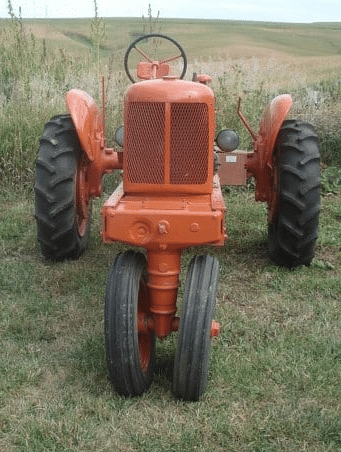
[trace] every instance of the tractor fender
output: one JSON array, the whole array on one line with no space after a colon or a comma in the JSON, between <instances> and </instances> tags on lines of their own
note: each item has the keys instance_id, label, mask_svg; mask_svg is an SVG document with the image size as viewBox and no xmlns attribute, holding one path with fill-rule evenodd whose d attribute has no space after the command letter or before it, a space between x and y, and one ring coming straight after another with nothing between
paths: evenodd
<instances>
[{"instance_id":1,"label":"tractor fender","mask_svg":"<svg viewBox=\"0 0 341 452\"><path fill-rule=\"evenodd\" d=\"M72 89L67 93L66 100L66 104L76 129L79 140L84 151L87 155L90 161L94 161L101 151L105 146L105 137L103 120L96 103L92 97L84 91L77 89Z\"/></svg>"},{"instance_id":2,"label":"tractor fender","mask_svg":"<svg viewBox=\"0 0 341 452\"><path fill-rule=\"evenodd\" d=\"M275 143L281 127L288 114L293 102L292 97L288 94L284 94L278 96L271 101L265 110L262 117L259 131L254 144L255 151L248 156L247 169L256 179L256 191L255 195L257 201L269 201L269 194L272 189L271 177L272 171L272 161Z\"/></svg>"},{"instance_id":3,"label":"tractor fender","mask_svg":"<svg viewBox=\"0 0 341 452\"><path fill-rule=\"evenodd\" d=\"M263 144L265 149L264 156L265 160L268 161L269 157L271 158L277 136L282 125L293 103L291 95L287 94L277 96L275 99L274 98L265 110L262 117L259 131L258 136Z\"/></svg>"}]
</instances>

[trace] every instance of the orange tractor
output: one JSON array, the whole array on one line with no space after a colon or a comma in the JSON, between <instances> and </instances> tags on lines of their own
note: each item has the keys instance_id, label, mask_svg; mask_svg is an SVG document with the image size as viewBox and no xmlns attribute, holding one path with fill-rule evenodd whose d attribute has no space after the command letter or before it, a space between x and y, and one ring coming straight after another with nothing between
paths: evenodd
<instances>
[{"instance_id":1,"label":"orange tractor","mask_svg":"<svg viewBox=\"0 0 341 452\"><path fill-rule=\"evenodd\" d=\"M277 264L289 267L309 264L314 256L319 214L319 146L316 134L311 125L286 118L292 103L291 95L277 96L265 110L258 134L254 133L238 107L238 114L253 136L254 152L244 153L236 150L239 140L235 131L226 128L216 136L215 123L215 96L208 84L210 77L205 75L196 76L190 81L183 80L187 66L186 53L174 39L160 34L139 36L129 47L124 58L125 69L132 84L126 91L124 101L124 126L117 130L115 137L122 150L106 147L104 111L100 112L94 100L85 92L75 89L68 92L66 100L69 114L57 116L46 123L36 164L36 215L38 240L44 257L55 261L78 258L87 246L90 230L92 198L102 196L102 176L115 170L122 170L122 182L102 207L102 238L105 243L121 242L146 251L124 251L116 256L109 272L105 298L105 344L110 377L117 392L129 396L141 394L150 387L154 370L156 337L163 339L174 331L179 331L174 363L173 393L184 400L198 400L203 393L207 383L211 339L219 334L219 324L213 320L219 275L219 261L211 255L195 255L190 262L186 277L180 316L176 316L181 254L183 249L199 245L223 246L226 238L225 206L220 183L242 184L252 175L255 180L255 199L267 203L269 255Z\"/></svg>"}]
</instances>

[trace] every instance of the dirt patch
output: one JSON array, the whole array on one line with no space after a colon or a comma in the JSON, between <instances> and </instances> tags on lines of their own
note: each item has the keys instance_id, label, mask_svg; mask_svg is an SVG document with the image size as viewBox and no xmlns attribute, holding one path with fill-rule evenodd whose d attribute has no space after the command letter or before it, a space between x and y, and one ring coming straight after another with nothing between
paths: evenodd
<instances>
[{"instance_id":1,"label":"dirt patch","mask_svg":"<svg viewBox=\"0 0 341 452\"><path fill-rule=\"evenodd\" d=\"M30 33L31 31L35 37L39 39L46 39L51 40L66 41L70 39L63 33L58 31L54 28L50 26L46 25L33 24L29 26Z\"/></svg>"}]
</instances>

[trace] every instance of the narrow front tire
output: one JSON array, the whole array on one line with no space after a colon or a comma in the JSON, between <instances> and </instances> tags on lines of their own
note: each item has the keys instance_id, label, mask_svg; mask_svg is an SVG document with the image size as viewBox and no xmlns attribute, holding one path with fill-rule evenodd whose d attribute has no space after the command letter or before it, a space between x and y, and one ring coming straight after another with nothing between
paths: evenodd
<instances>
[{"instance_id":1,"label":"narrow front tire","mask_svg":"<svg viewBox=\"0 0 341 452\"><path fill-rule=\"evenodd\" d=\"M173 384L173 391L176 396L187 401L197 401L203 394L207 386L211 340L211 328L215 307L219 276L219 262L215 257L207 255L194 256L189 266L185 285L177 346L174 365Z\"/></svg>"},{"instance_id":2,"label":"narrow front tire","mask_svg":"<svg viewBox=\"0 0 341 452\"><path fill-rule=\"evenodd\" d=\"M105 300L105 339L107 360L110 378L116 391L120 394L126 396L133 396L140 395L148 389L152 381L155 363L155 331L138 331L138 315L149 315L149 297L147 283L147 264L145 256L141 253L136 253L132 251L126 251L117 256L110 269L107 282Z\"/></svg>"}]
</instances>

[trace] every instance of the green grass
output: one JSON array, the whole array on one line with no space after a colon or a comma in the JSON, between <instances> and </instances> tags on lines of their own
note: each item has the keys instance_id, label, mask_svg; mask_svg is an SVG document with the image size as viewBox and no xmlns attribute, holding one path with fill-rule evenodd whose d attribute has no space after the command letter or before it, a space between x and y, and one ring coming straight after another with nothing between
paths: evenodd
<instances>
[{"instance_id":1,"label":"green grass","mask_svg":"<svg viewBox=\"0 0 341 452\"><path fill-rule=\"evenodd\" d=\"M154 381L149 391L140 398L126 399L115 394L108 379L103 339L103 311L104 289L109 265L120 246L102 245L99 236L101 199L95 203L93 228L89 247L79 261L53 264L44 261L37 246L32 196L11 191L1 194L0 231L0 343L0 449L6 452L41 451L241 451L336 451L341 449L340 383L341 335L340 330L341 264L340 193L323 196L317 254L310 267L300 267L293 271L276 267L268 258L266 248L266 211L264 205L254 203L252 190L231 189L226 192L228 239L224 248L197 249L216 253L222 266L215 318L221 323L221 334L213 343L208 389L199 403L185 403L174 399L171 390L172 363L175 347L175 334L157 345L157 363ZM187 251L182 258L185 267L193 251Z\"/></svg>"}]
</instances>

